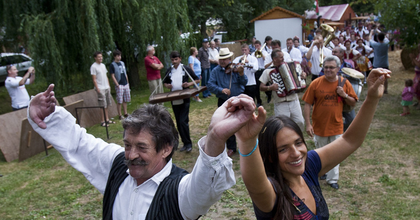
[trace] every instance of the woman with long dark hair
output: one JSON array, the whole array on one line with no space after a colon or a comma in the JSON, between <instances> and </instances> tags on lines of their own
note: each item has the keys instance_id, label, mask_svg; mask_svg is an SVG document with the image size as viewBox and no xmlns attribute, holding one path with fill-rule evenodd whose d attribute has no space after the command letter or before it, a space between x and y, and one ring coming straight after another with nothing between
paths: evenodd
<instances>
[{"instance_id":1,"label":"woman with long dark hair","mask_svg":"<svg viewBox=\"0 0 420 220\"><path fill-rule=\"evenodd\" d=\"M355 119L342 137L323 147L308 152L301 129L289 118L282 116L269 118L265 123L266 113L263 107L258 107L258 115L250 114L241 127L235 134L237 139L241 157L240 162L242 177L254 204L254 208L257 219L329 219L328 208L319 186L318 178L344 160L361 146L368 130L378 103L383 94L385 78L389 78L390 71L383 69L374 69L369 76L367 97ZM247 109L243 103L253 103L252 98L242 95L227 102L227 116L241 109Z\"/></svg>"}]
</instances>

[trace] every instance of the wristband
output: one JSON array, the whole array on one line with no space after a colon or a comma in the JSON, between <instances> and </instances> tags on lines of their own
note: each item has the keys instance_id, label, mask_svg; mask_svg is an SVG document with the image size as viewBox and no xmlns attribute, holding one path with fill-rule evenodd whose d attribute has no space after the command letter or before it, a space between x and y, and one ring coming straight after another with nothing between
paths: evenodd
<instances>
[{"instance_id":1,"label":"wristband","mask_svg":"<svg viewBox=\"0 0 420 220\"><path fill-rule=\"evenodd\" d=\"M239 155L240 153L240 156L245 157L247 157L253 154L253 153L256 149L258 145L259 142L257 138L256 143L256 145L255 146L251 152L245 155L240 152L238 148Z\"/></svg>"}]
</instances>

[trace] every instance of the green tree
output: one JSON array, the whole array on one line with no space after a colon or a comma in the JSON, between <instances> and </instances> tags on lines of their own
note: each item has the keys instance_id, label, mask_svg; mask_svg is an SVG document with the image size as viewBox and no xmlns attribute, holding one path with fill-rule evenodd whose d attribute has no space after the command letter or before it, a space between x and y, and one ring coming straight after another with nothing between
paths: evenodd
<instances>
[{"instance_id":1,"label":"green tree","mask_svg":"<svg viewBox=\"0 0 420 220\"><path fill-rule=\"evenodd\" d=\"M379 22L385 25L388 30L394 30L399 29L400 31L399 40L407 46L414 46L420 43L420 2L417 0L375 0L375 8L377 12L380 12L381 16Z\"/></svg>"},{"instance_id":2,"label":"green tree","mask_svg":"<svg viewBox=\"0 0 420 220\"><path fill-rule=\"evenodd\" d=\"M112 58L108 52L118 48L123 52L122 56L128 67L131 87L135 88L140 85L138 66L145 54L145 50L148 44L157 44L156 52L161 55L163 51L179 50L190 42L181 39L179 33L190 31L186 0L145 1L139 0L53 0L49 1L43 0L18 0L12 1L2 0L1 5L2 16L0 23L6 28L3 43L11 40L24 42L29 50L35 62L35 66L46 78L48 82L55 83L57 87L57 92L65 94L86 89L92 87L91 78L89 71L90 66L93 62L92 54L96 51L104 51L104 60L110 62Z\"/></svg>"},{"instance_id":3,"label":"green tree","mask_svg":"<svg viewBox=\"0 0 420 220\"><path fill-rule=\"evenodd\" d=\"M276 6L280 6L281 7L299 14L303 14L305 10L310 8L313 4L313 0L267 0L261 1L239 0L230 0L226 1L220 0L211 1L205 0L188 0L189 10L189 16L193 30L200 30L200 38L207 37L207 28L205 23L209 18L218 19L222 22L222 29L228 32L227 36L227 40L248 39L255 34L254 31L254 24L249 22L249 21Z\"/></svg>"}]
</instances>

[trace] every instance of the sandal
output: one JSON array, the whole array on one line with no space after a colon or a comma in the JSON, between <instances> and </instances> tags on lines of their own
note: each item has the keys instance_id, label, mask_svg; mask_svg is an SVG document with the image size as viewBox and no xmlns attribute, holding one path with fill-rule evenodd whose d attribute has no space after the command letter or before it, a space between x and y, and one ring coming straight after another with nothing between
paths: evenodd
<instances>
[{"instance_id":1,"label":"sandal","mask_svg":"<svg viewBox=\"0 0 420 220\"><path fill-rule=\"evenodd\" d=\"M109 127L109 125L105 122L101 122L101 126L104 127Z\"/></svg>"},{"instance_id":2,"label":"sandal","mask_svg":"<svg viewBox=\"0 0 420 220\"><path fill-rule=\"evenodd\" d=\"M115 124L117 122L115 122L111 120L107 121L108 124Z\"/></svg>"}]
</instances>

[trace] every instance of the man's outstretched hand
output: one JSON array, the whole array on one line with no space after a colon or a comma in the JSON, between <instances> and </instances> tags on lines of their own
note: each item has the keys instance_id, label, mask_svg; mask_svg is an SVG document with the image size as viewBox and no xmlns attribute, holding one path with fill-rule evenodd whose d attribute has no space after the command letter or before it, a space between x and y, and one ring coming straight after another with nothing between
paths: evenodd
<instances>
[{"instance_id":1,"label":"man's outstretched hand","mask_svg":"<svg viewBox=\"0 0 420 220\"><path fill-rule=\"evenodd\" d=\"M55 98L53 88L54 90L54 84L50 84L46 91L38 94L31 100L29 108L29 115L32 120L41 128L44 129L47 127L44 121L45 118L53 112L55 111L56 100Z\"/></svg>"}]
</instances>

